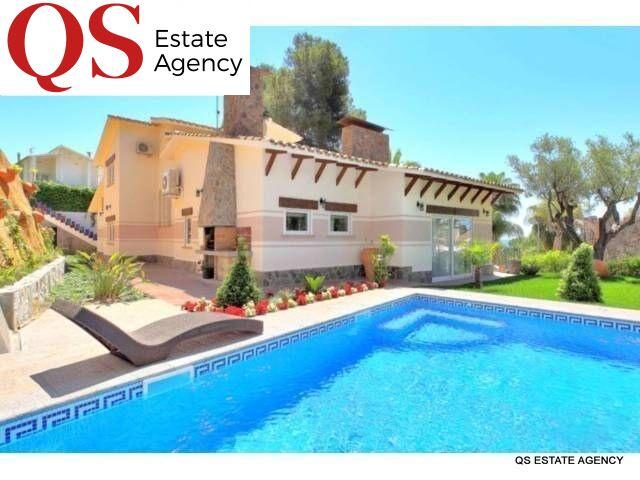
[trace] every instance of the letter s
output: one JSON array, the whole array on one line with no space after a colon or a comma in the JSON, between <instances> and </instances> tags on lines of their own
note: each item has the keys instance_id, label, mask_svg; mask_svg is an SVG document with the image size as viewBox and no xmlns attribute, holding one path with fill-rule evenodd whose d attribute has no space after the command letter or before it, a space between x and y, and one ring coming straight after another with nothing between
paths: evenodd
<instances>
[{"instance_id":1,"label":"letter s","mask_svg":"<svg viewBox=\"0 0 640 480\"><path fill-rule=\"evenodd\" d=\"M16 65L25 73L36 78L39 84L44 90L55 93L66 91L72 87L57 87L52 80L68 72L77 62L81 55L83 47L83 35L81 26L71 12L61 6L51 3L39 3L25 9L15 18L10 27L8 35L8 46L11 57ZM63 21L66 34L66 43L64 55L59 66L52 74L42 75L34 71L29 62L26 52L26 31L32 15L43 6L53 7L59 14Z\"/></svg>"},{"instance_id":2,"label":"letter s","mask_svg":"<svg viewBox=\"0 0 640 480\"><path fill-rule=\"evenodd\" d=\"M108 4L100 7L94 11L90 18L89 25L90 31L93 37L99 42L103 44L119 50L126 54L128 58L128 67L125 72L118 76L112 76L105 73L98 65L94 57L92 60L92 77L100 76L106 78L116 79L129 77L138 72L142 65L143 61L143 52L139 45L134 41L128 38L116 34L108 30L104 25L103 18L106 11L112 7L120 7L124 8L131 13L138 25L140 22L139 14L140 10L140 6L133 7L123 4Z\"/></svg>"}]
</instances>

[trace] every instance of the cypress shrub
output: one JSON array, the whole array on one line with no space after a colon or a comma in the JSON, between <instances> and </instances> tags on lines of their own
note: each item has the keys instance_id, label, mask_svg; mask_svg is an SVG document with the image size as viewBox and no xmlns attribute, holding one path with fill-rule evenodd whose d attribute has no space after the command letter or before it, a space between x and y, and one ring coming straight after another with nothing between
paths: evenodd
<instances>
[{"instance_id":1,"label":"cypress shrub","mask_svg":"<svg viewBox=\"0 0 640 480\"><path fill-rule=\"evenodd\" d=\"M591 245L584 243L574 251L569 265L563 273L558 292L561 297L569 300L591 302L602 302L602 296L598 278L593 267L593 249Z\"/></svg>"},{"instance_id":2,"label":"cypress shrub","mask_svg":"<svg viewBox=\"0 0 640 480\"><path fill-rule=\"evenodd\" d=\"M237 256L230 271L223 281L216 293L216 305L223 307L232 306L241 307L250 301L258 302L262 296L262 293L258 286L248 261L248 251L244 237L238 237L237 248Z\"/></svg>"},{"instance_id":3,"label":"cypress shrub","mask_svg":"<svg viewBox=\"0 0 640 480\"><path fill-rule=\"evenodd\" d=\"M78 186L70 186L48 181L38 183L39 190L33 198L43 203L54 210L60 211L81 212L86 212L95 192L93 188Z\"/></svg>"}]
</instances>

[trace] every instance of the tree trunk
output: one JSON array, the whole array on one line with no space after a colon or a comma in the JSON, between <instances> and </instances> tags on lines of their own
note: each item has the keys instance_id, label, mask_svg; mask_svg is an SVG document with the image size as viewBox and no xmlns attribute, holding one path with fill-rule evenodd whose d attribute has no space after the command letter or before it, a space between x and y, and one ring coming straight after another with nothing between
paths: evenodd
<instances>
[{"instance_id":1,"label":"tree trunk","mask_svg":"<svg viewBox=\"0 0 640 480\"><path fill-rule=\"evenodd\" d=\"M475 267L474 268L474 276L475 288L480 289L481 289L483 285L482 282L481 267L477 266Z\"/></svg>"}]
</instances>

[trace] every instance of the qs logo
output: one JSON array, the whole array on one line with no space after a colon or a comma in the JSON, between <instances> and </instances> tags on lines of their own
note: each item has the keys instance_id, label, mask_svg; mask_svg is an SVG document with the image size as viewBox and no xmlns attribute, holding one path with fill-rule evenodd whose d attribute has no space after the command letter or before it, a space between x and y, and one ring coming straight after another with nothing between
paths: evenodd
<instances>
[{"instance_id":1,"label":"qs logo","mask_svg":"<svg viewBox=\"0 0 640 480\"><path fill-rule=\"evenodd\" d=\"M26 8L19 13L11 24L8 35L8 46L10 55L13 61L20 70L36 79L41 88L49 92L57 93L69 90L72 86L64 87L55 84L54 80L72 70L79 60L83 51L84 43L84 36L82 26L74 15L67 9L55 3L39 3ZM26 49L26 34L29 23L34 13L44 7L50 7L56 10L63 23L66 36L65 50L59 65L52 73L37 73L29 61ZM143 62L143 53L141 48L135 41L112 32L104 26L104 15L110 8L122 8L129 12L138 25L140 21L140 8L120 3L104 4L91 14L89 21L89 31L94 39L102 44L121 51L128 57L128 65L125 71L117 76L109 75L102 70L93 56L91 73L92 78L99 77L114 79L131 77L139 71Z\"/></svg>"}]
</instances>

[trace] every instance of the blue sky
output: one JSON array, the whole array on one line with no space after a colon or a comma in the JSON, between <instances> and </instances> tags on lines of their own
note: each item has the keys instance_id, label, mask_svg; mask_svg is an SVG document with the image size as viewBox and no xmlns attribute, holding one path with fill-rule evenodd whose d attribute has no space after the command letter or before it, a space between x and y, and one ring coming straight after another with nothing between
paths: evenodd
<instances>
[{"instance_id":1,"label":"blue sky","mask_svg":"<svg viewBox=\"0 0 640 480\"><path fill-rule=\"evenodd\" d=\"M640 38L640 28L362 28L261 27L252 29L251 64L280 64L295 32L306 31L335 41L349 59L351 70L351 91L356 105L367 110L369 120L390 127L392 149L402 148L404 158L419 161L426 166L474 176L483 171L508 169L505 159L510 153L529 158L529 146L536 137L546 132L572 137L580 147L586 138L602 133L617 140L624 131L640 132L640 64L636 61ZM104 97L100 98L0 98L0 146L12 160L18 152L27 153L30 147L40 153L63 143L80 151L95 151L106 114L111 113L138 118L153 116L171 116L211 124L215 122L215 98Z\"/></svg>"}]
</instances>

